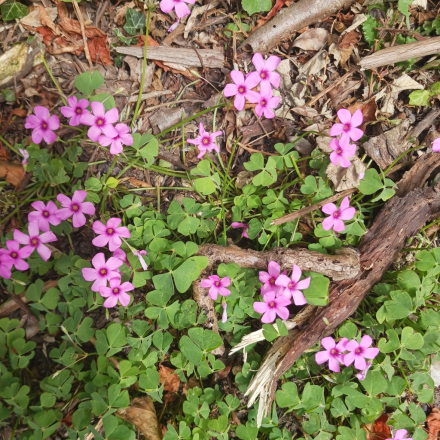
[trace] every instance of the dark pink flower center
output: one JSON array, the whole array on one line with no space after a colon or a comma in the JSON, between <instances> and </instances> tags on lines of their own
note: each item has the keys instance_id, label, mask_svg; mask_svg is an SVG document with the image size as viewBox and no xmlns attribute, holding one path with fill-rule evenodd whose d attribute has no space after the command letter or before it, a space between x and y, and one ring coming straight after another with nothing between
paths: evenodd
<instances>
[{"instance_id":1,"label":"dark pink flower center","mask_svg":"<svg viewBox=\"0 0 440 440\"><path fill-rule=\"evenodd\" d=\"M115 295L119 294L120 290L120 289L116 287L112 289L112 293Z\"/></svg>"},{"instance_id":2,"label":"dark pink flower center","mask_svg":"<svg viewBox=\"0 0 440 440\"><path fill-rule=\"evenodd\" d=\"M45 129L49 128L48 127L48 124L45 122L42 123L42 128Z\"/></svg>"},{"instance_id":3,"label":"dark pink flower center","mask_svg":"<svg viewBox=\"0 0 440 440\"><path fill-rule=\"evenodd\" d=\"M270 303L269 301L269 305L268 303L269 307L273 307L271 308L275 307L275 303L276 302L272 301Z\"/></svg>"},{"instance_id":4,"label":"dark pink flower center","mask_svg":"<svg viewBox=\"0 0 440 440\"><path fill-rule=\"evenodd\" d=\"M210 143L210 138L206 137L202 139L202 144L207 145Z\"/></svg>"},{"instance_id":5,"label":"dark pink flower center","mask_svg":"<svg viewBox=\"0 0 440 440\"><path fill-rule=\"evenodd\" d=\"M104 120L102 118L98 118L96 121L96 123L99 127L100 126L104 125Z\"/></svg>"},{"instance_id":6,"label":"dark pink flower center","mask_svg":"<svg viewBox=\"0 0 440 440\"><path fill-rule=\"evenodd\" d=\"M362 351L361 348L357 348L355 351L355 353L359 354L363 352Z\"/></svg>"},{"instance_id":7,"label":"dark pink flower center","mask_svg":"<svg viewBox=\"0 0 440 440\"><path fill-rule=\"evenodd\" d=\"M265 107L267 105L267 101L263 99L263 100L260 101L260 105L263 107Z\"/></svg>"},{"instance_id":8,"label":"dark pink flower center","mask_svg":"<svg viewBox=\"0 0 440 440\"><path fill-rule=\"evenodd\" d=\"M99 270L99 274L103 276L107 275L108 272L106 268L103 268Z\"/></svg>"},{"instance_id":9,"label":"dark pink flower center","mask_svg":"<svg viewBox=\"0 0 440 440\"><path fill-rule=\"evenodd\" d=\"M337 350L334 348L329 352L333 355L334 355L338 354Z\"/></svg>"},{"instance_id":10,"label":"dark pink flower center","mask_svg":"<svg viewBox=\"0 0 440 440\"><path fill-rule=\"evenodd\" d=\"M238 87L238 91L240 94L244 94L246 92L246 88L244 86L240 86Z\"/></svg>"},{"instance_id":11,"label":"dark pink flower center","mask_svg":"<svg viewBox=\"0 0 440 440\"><path fill-rule=\"evenodd\" d=\"M48 216L49 218L50 214L46 209L45 211L43 211L42 215L47 218Z\"/></svg>"},{"instance_id":12,"label":"dark pink flower center","mask_svg":"<svg viewBox=\"0 0 440 440\"><path fill-rule=\"evenodd\" d=\"M13 258L17 258L18 257L18 253L17 252L13 252L9 255Z\"/></svg>"},{"instance_id":13,"label":"dark pink flower center","mask_svg":"<svg viewBox=\"0 0 440 440\"><path fill-rule=\"evenodd\" d=\"M213 284L217 287L220 287L221 283L218 281L217 281Z\"/></svg>"},{"instance_id":14,"label":"dark pink flower center","mask_svg":"<svg viewBox=\"0 0 440 440\"><path fill-rule=\"evenodd\" d=\"M269 281L270 284L273 285L275 284L275 279L273 278L272 277Z\"/></svg>"},{"instance_id":15,"label":"dark pink flower center","mask_svg":"<svg viewBox=\"0 0 440 440\"><path fill-rule=\"evenodd\" d=\"M32 246L37 246L39 243L39 239L36 237L34 237L30 239L30 242Z\"/></svg>"},{"instance_id":16,"label":"dark pink flower center","mask_svg":"<svg viewBox=\"0 0 440 440\"><path fill-rule=\"evenodd\" d=\"M114 229L112 228L108 228L106 231L106 232L108 235L112 235L114 233Z\"/></svg>"},{"instance_id":17,"label":"dark pink flower center","mask_svg":"<svg viewBox=\"0 0 440 440\"><path fill-rule=\"evenodd\" d=\"M76 212L79 211L80 208L78 204L74 203L71 206L72 211Z\"/></svg>"},{"instance_id":18,"label":"dark pink flower center","mask_svg":"<svg viewBox=\"0 0 440 440\"><path fill-rule=\"evenodd\" d=\"M335 218L339 218L339 211L335 211L333 214L334 219Z\"/></svg>"},{"instance_id":19,"label":"dark pink flower center","mask_svg":"<svg viewBox=\"0 0 440 440\"><path fill-rule=\"evenodd\" d=\"M343 129L345 131L349 131L350 129L350 124L348 123L346 124L344 124Z\"/></svg>"},{"instance_id":20,"label":"dark pink flower center","mask_svg":"<svg viewBox=\"0 0 440 440\"><path fill-rule=\"evenodd\" d=\"M341 148L340 148L336 150L337 155L338 154L342 154L342 152Z\"/></svg>"},{"instance_id":21,"label":"dark pink flower center","mask_svg":"<svg viewBox=\"0 0 440 440\"><path fill-rule=\"evenodd\" d=\"M82 114L82 109L79 107L77 107L75 111L77 114Z\"/></svg>"},{"instance_id":22,"label":"dark pink flower center","mask_svg":"<svg viewBox=\"0 0 440 440\"><path fill-rule=\"evenodd\" d=\"M293 288L297 285L295 284L297 283L291 282L288 284L288 288L292 289Z\"/></svg>"},{"instance_id":23,"label":"dark pink flower center","mask_svg":"<svg viewBox=\"0 0 440 440\"><path fill-rule=\"evenodd\" d=\"M261 71L260 74L260 78L264 80L265 79L268 77L268 73L265 71Z\"/></svg>"}]
</instances>

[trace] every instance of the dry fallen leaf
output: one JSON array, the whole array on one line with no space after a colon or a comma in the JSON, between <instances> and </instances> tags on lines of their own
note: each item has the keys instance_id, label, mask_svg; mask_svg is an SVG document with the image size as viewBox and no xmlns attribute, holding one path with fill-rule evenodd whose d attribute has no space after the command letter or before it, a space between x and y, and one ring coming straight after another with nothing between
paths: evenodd
<instances>
[{"instance_id":1,"label":"dry fallen leaf","mask_svg":"<svg viewBox=\"0 0 440 440\"><path fill-rule=\"evenodd\" d=\"M134 398L128 408L120 409L116 412L116 415L125 420L133 424L136 428L140 430L147 440L162 440L162 435L157 418L155 408L151 398L148 396L140 398Z\"/></svg>"},{"instance_id":2,"label":"dry fallen leaf","mask_svg":"<svg viewBox=\"0 0 440 440\"><path fill-rule=\"evenodd\" d=\"M359 42L361 38L361 34L353 30L353 31L346 33L339 44L339 48L349 48L351 44L352 45L356 45Z\"/></svg>"},{"instance_id":3,"label":"dry fallen leaf","mask_svg":"<svg viewBox=\"0 0 440 440\"><path fill-rule=\"evenodd\" d=\"M180 386L180 379L178 375L173 373L176 370L160 365L159 370L160 381L161 385L165 380L164 390L172 393L176 393Z\"/></svg>"},{"instance_id":4,"label":"dry fallen leaf","mask_svg":"<svg viewBox=\"0 0 440 440\"><path fill-rule=\"evenodd\" d=\"M344 190L355 188L359 186L360 178L360 174L365 172L367 166L356 156L349 159L353 165L347 168L342 168L340 165L336 166L331 163L327 166L326 174L333 183L335 187L335 192L346 191Z\"/></svg>"},{"instance_id":5,"label":"dry fallen leaf","mask_svg":"<svg viewBox=\"0 0 440 440\"><path fill-rule=\"evenodd\" d=\"M347 108L353 115L359 108L363 115L363 123L362 127L365 128L365 125L372 122L376 122L377 120L376 113L377 115L377 106L375 97L365 102L358 102Z\"/></svg>"},{"instance_id":6,"label":"dry fallen leaf","mask_svg":"<svg viewBox=\"0 0 440 440\"><path fill-rule=\"evenodd\" d=\"M364 429L367 435L367 440L384 440L391 437L391 432L390 428L386 423L387 419L388 421L388 417L386 414L382 414L378 419L376 419L374 423L365 425Z\"/></svg>"},{"instance_id":7,"label":"dry fallen leaf","mask_svg":"<svg viewBox=\"0 0 440 440\"><path fill-rule=\"evenodd\" d=\"M111 65L114 63L111 59L110 52L106 44L107 40L107 36L103 37L90 39L87 42L90 54L90 57L93 62L97 62L101 64L103 63L106 65Z\"/></svg>"},{"instance_id":8,"label":"dry fallen leaf","mask_svg":"<svg viewBox=\"0 0 440 440\"><path fill-rule=\"evenodd\" d=\"M188 395L188 391L196 387L200 387L200 382L193 376L191 376L188 381L184 384L183 389L183 393L186 397Z\"/></svg>"},{"instance_id":9,"label":"dry fallen leaf","mask_svg":"<svg viewBox=\"0 0 440 440\"><path fill-rule=\"evenodd\" d=\"M20 24L31 27L32 28L36 28L42 25L43 24L41 21L39 8L36 8L30 13L26 16L20 20ZM53 8L49 8L45 9L44 7L46 13L52 21L56 19L57 15L58 15L56 6Z\"/></svg>"},{"instance_id":10,"label":"dry fallen leaf","mask_svg":"<svg viewBox=\"0 0 440 440\"><path fill-rule=\"evenodd\" d=\"M16 187L20 184L25 174L25 172L22 165L14 163L3 161L0 160L0 178L5 178L6 181L10 183Z\"/></svg>"},{"instance_id":11,"label":"dry fallen leaf","mask_svg":"<svg viewBox=\"0 0 440 440\"><path fill-rule=\"evenodd\" d=\"M67 17L63 17L59 22L59 26L61 26L66 32L70 32L75 33L79 35L82 35L79 21ZM85 26L85 33L86 37L90 39L97 38L106 38L107 36L102 30L95 26Z\"/></svg>"},{"instance_id":12,"label":"dry fallen leaf","mask_svg":"<svg viewBox=\"0 0 440 440\"><path fill-rule=\"evenodd\" d=\"M298 47L304 50L308 50L317 51L321 49L327 41L328 35L328 31L324 29L320 28L313 29L308 30L300 35L299 37L294 40L293 46Z\"/></svg>"},{"instance_id":13,"label":"dry fallen leaf","mask_svg":"<svg viewBox=\"0 0 440 440\"><path fill-rule=\"evenodd\" d=\"M426 420L428 428L428 440L437 440L439 435L440 429L440 413L439 409L435 408L433 408L431 414L430 413Z\"/></svg>"},{"instance_id":14,"label":"dry fallen leaf","mask_svg":"<svg viewBox=\"0 0 440 440\"><path fill-rule=\"evenodd\" d=\"M56 35L60 35L60 32L56 25L54 24L53 20L46 9L42 6L40 5L38 10L39 14L39 19L42 25L47 27L51 29L54 33Z\"/></svg>"}]
</instances>

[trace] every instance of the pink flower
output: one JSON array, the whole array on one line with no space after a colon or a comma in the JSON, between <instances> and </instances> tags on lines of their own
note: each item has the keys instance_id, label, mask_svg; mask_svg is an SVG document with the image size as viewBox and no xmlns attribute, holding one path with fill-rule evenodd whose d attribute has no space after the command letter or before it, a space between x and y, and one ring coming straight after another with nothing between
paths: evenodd
<instances>
[{"instance_id":1,"label":"pink flower","mask_svg":"<svg viewBox=\"0 0 440 440\"><path fill-rule=\"evenodd\" d=\"M360 370L364 370L368 367L365 359L373 359L377 356L379 352L379 348L369 348L372 344L372 338L368 335L364 335L359 344L356 340L352 340L346 344L346 348L349 352L344 357L344 364L347 366L351 365L353 362L356 369Z\"/></svg>"},{"instance_id":2,"label":"pink flower","mask_svg":"<svg viewBox=\"0 0 440 440\"><path fill-rule=\"evenodd\" d=\"M293 265L291 278L283 274L279 275L279 276L275 282L276 286L284 287L280 291L280 295L282 295L289 299L292 298L295 305L301 305L308 304L301 290L307 289L310 284L311 277L308 277L301 281L299 281L301 277L302 273L301 269L297 265Z\"/></svg>"},{"instance_id":3,"label":"pink flower","mask_svg":"<svg viewBox=\"0 0 440 440\"><path fill-rule=\"evenodd\" d=\"M60 110L63 115L67 118L70 118L69 125L72 126L79 126L82 115L89 115L90 111L86 109L89 105L89 101L86 99L82 99L78 100L76 96L72 96L67 99L68 103L68 106L62 106Z\"/></svg>"},{"instance_id":4,"label":"pink flower","mask_svg":"<svg viewBox=\"0 0 440 440\"><path fill-rule=\"evenodd\" d=\"M330 131L330 135L333 136L342 135L341 138L345 137L354 141L358 141L362 137L363 133L362 129L356 128L362 125L363 119L363 113L358 109L352 116L349 110L345 109L340 109L337 113L341 123L337 123L332 126Z\"/></svg>"},{"instance_id":5,"label":"pink flower","mask_svg":"<svg viewBox=\"0 0 440 440\"><path fill-rule=\"evenodd\" d=\"M31 222L28 226L29 236L20 231L16 229L14 231L14 240L19 243L25 245L20 251L25 255L29 252L29 256L33 250L37 250L38 253L45 262L50 258L51 254L51 250L46 246L42 243L48 243L52 242L57 241L56 236L51 231L45 232L39 236L39 225L35 222Z\"/></svg>"},{"instance_id":6,"label":"pink flower","mask_svg":"<svg viewBox=\"0 0 440 440\"><path fill-rule=\"evenodd\" d=\"M224 297L228 296L232 293L226 287L230 286L231 282L230 277L225 277L221 279L216 275L211 275L206 279L202 280L200 284L202 288L210 288L209 295L213 300L217 300L219 294Z\"/></svg>"},{"instance_id":7,"label":"pink flower","mask_svg":"<svg viewBox=\"0 0 440 440\"><path fill-rule=\"evenodd\" d=\"M125 252L120 248L119 248L114 251L112 256L119 259L125 263L128 264L128 261L127 257L126 252Z\"/></svg>"},{"instance_id":8,"label":"pink flower","mask_svg":"<svg viewBox=\"0 0 440 440\"><path fill-rule=\"evenodd\" d=\"M243 73L239 71L231 71L230 75L234 83L235 84L227 84L224 90L224 96L227 97L235 96L234 103L235 108L240 111L243 110L245 103L246 98L249 102L254 103L259 102L260 95L251 89L257 86L259 82L259 78L255 76L248 76L245 80Z\"/></svg>"},{"instance_id":9,"label":"pink flower","mask_svg":"<svg viewBox=\"0 0 440 440\"><path fill-rule=\"evenodd\" d=\"M101 221L95 221L93 224L93 230L98 236L92 240L92 244L98 247L102 247L108 244L109 245L109 249L112 253L114 251L122 245L121 237L126 238L130 238L131 235L127 227L119 227L122 220L118 218L110 218L105 226Z\"/></svg>"},{"instance_id":10,"label":"pink flower","mask_svg":"<svg viewBox=\"0 0 440 440\"><path fill-rule=\"evenodd\" d=\"M115 130L117 131L117 135L111 138L104 135L100 135L99 140L100 145L105 147L110 145L110 153L114 155L121 153L123 150L123 144L129 146L133 145L133 140L132 135L128 132L130 132L130 128L126 124L120 123L115 126Z\"/></svg>"},{"instance_id":11,"label":"pink flower","mask_svg":"<svg viewBox=\"0 0 440 440\"><path fill-rule=\"evenodd\" d=\"M366 364L367 365L365 369L361 371L356 374L355 375L356 378L358 378L358 380L363 381L366 377L367 373L370 368L372 364L372 362L367 361Z\"/></svg>"},{"instance_id":12,"label":"pink flower","mask_svg":"<svg viewBox=\"0 0 440 440\"><path fill-rule=\"evenodd\" d=\"M195 139L187 139L187 142L197 146L200 152L198 156L199 160L208 151L213 151L219 152L219 148L215 142L215 138L222 135L222 131L217 131L211 134L205 131L203 123L199 123L199 136Z\"/></svg>"},{"instance_id":13,"label":"pink flower","mask_svg":"<svg viewBox=\"0 0 440 440\"><path fill-rule=\"evenodd\" d=\"M226 323L228 318L227 315L227 303L223 302L222 304L223 310L222 319L222 323Z\"/></svg>"},{"instance_id":14,"label":"pink flower","mask_svg":"<svg viewBox=\"0 0 440 440\"><path fill-rule=\"evenodd\" d=\"M4 263L10 268L14 265L16 269L20 271L26 271L29 267L28 263L24 259L28 258L32 254L33 250L31 247L24 247L20 249L20 244L13 240L7 240L6 243L7 249L0 249L0 254L2 258Z\"/></svg>"},{"instance_id":15,"label":"pink flower","mask_svg":"<svg viewBox=\"0 0 440 440\"><path fill-rule=\"evenodd\" d=\"M432 150L434 152L440 152L440 138L438 138L433 141Z\"/></svg>"},{"instance_id":16,"label":"pink flower","mask_svg":"<svg viewBox=\"0 0 440 440\"><path fill-rule=\"evenodd\" d=\"M115 307L119 299L121 306L127 307L131 300L131 296L127 292L134 289L134 285L128 282L121 283L121 278L113 278L109 280L110 287L102 286L98 289L101 296L107 298L104 303L104 307L109 308Z\"/></svg>"},{"instance_id":17,"label":"pink flower","mask_svg":"<svg viewBox=\"0 0 440 440\"><path fill-rule=\"evenodd\" d=\"M58 212L58 217L62 220L66 220L72 216L73 216L72 221L74 227L79 227L83 226L86 222L85 214L94 215L95 209L91 202L82 202L87 196L87 192L80 190L76 190L73 195L71 199L66 196L62 194L58 194L57 199L61 204L62 208Z\"/></svg>"},{"instance_id":18,"label":"pink flower","mask_svg":"<svg viewBox=\"0 0 440 440\"><path fill-rule=\"evenodd\" d=\"M323 229L327 231L333 228L333 231L340 232L345 230L345 226L342 220L349 220L353 218L356 212L355 208L349 206L349 198L347 195L342 201L339 210L334 203L328 203L321 208L324 213L329 214L329 217L325 218L322 223Z\"/></svg>"},{"instance_id":19,"label":"pink flower","mask_svg":"<svg viewBox=\"0 0 440 440\"><path fill-rule=\"evenodd\" d=\"M354 156L356 152L356 145L352 144L349 144L349 137L341 137L341 139L332 139L329 146L333 151L330 155L330 160L332 164L336 166L340 164L341 167L346 168L351 167L351 162L347 159Z\"/></svg>"},{"instance_id":20,"label":"pink flower","mask_svg":"<svg viewBox=\"0 0 440 440\"><path fill-rule=\"evenodd\" d=\"M364 178L365 174L365 172L361 172L360 174L359 172L359 180L362 180Z\"/></svg>"},{"instance_id":21,"label":"pink flower","mask_svg":"<svg viewBox=\"0 0 440 440\"><path fill-rule=\"evenodd\" d=\"M7 251L4 249L0 249L0 276L4 278L5 279L10 279L11 275L11 270L13 263L11 258L7 255Z\"/></svg>"},{"instance_id":22,"label":"pink flower","mask_svg":"<svg viewBox=\"0 0 440 440\"><path fill-rule=\"evenodd\" d=\"M260 91L262 95L266 95L270 91L272 90L271 85L277 89L278 89L280 84L280 74L274 71L278 66L281 61L281 58L274 56L270 56L265 63L263 56L259 52L253 55L252 61L256 69L256 72L252 72L247 76L253 79L258 81L257 84L260 83Z\"/></svg>"},{"instance_id":23,"label":"pink flower","mask_svg":"<svg viewBox=\"0 0 440 440\"><path fill-rule=\"evenodd\" d=\"M98 292L102 286L106 286L108 281L114 278L120 278L120 274L117 269L124 263L119 259L114 257L110 257L106 262L105 258L104 253L99 253L94 256L92 260L92 264L94 268L83 268L82 271L83 276L86 281L94 281L94 282L91 288L92 291Z\"/></svg>"},{"instance_id":24,"label":"pink flower","mask_svg":"<svg viewBox=\"0 0 440 440\"><path fill-rule=\"evenodd\" d=\"M238 222L232 222L231 225L232 228L243 228L242 237L249 238L247 231L248 231L249 227L250 226L244 223Z\"/></svg>"},{"instance_id":25,"label":"pink flower","mask_svg":"<svg viewBox=\"0 0 440 440\"><path fill-rule=\"evenodd\" d=\"M171 32L175 30L176 29L180 22L180 18L178 18L175 23L172 24L168 30L168 32Z\"/></svg>"},{"instance_id":26,"label":"pink flower","mask_svg":"<svg viewBox=\"0 0 440 440\"><path fill-rule=\"evenodd\" d=\"M258 313L263 313L262 319L261 319L263 323L270 323L275 321L277 315L283 320L287 320L289 316L289 312L286 306L290 305L291 301L284 296L280 296L276 297L276 293L273 291L268 291L263 297L263 302L254 302L253 306L254 310Z\"/></svg>"},{"instance_id":27,"label":"pink flower","mask_svg":"<svg viewBox=\"0 0 440 440\"><path fill-rule=\"evenodd\" d=\"M33 211L28 214L28 218L29 222L37 222L38 226L41 231L46 232L50 230L50 224L55 225L60 225L61 221L57 214L58 212L58 208L53 201L48 201L47 206L41 201L36 201L30 205L37 211Z\"/></svg>"},{"instance_id":28,"label":"pink flower","mask_svg":"<svg viewBox=\"0 0 440 440\"><path fill-rule=\"evenodd\" d=\"M143 255L147 255L147 252L144 250L139 251L133 250L133 255L135 255L139 260L144 271L148 270L148 266L143 257Z\"/></svg>"},{"instance_id":29,"label":"pink flower","mask_svg":"<svg viewBox=\"0 0 440 440\"><path fill-rule=\"evenodd\" d=\"M190 10L186 4L187 3L194 4L196 0L162 0L160 3L160 8L162 12L166 13L170 13L174 8L175 10L176 16L180 19L190 14Z\"/></svg>"},{"instance_id":30,"label":"pink flower","mask_svg":"<svg viewBox=\"0 0 440 440\"><path fill-rule=\"evenodd\" d=\"M23 157L22 164L25 169L28 163L29 153L24 149L19 149L19 151Z\"/></svg>"},{"instance_id":31,"label":"pink flower","mask_svg":"<svg viewBox=\"0 0 440 440\"><path fill-rule=\"evenodd\" d=\"M90 126L88 131L88 135L91 140L96 142L99 140L101 133L111 138L115 137L119 134L112 124L118 121L119 116L117 108L113 108L106 112L103 104L99 102L95 101L90 104L93 114L83 114L80 119L80 123Z\"/></svg>"},{"instance_id":32,"label":"pink flower","mask_svg":"<svg viewBox=\"0 0 440 440\"><path fill-rule=\"evenodd\" d=\"M32 141L36 144L40 144L43 139L49 144L55 142L57 135L52 131L58 129L60 125L58 116L55 115L49 116L49 111L46 107L40 106L35 106L34 111L35 115L29 115L26 120L25 127L27 129L33 129L32 136Z\"/></svg>"},{"instance_id":33,"label":"pink flower","mask_svg":"<svg viewBox=\"0 0 440 440\"><path fill-rule=\"evenodd\" d=\"M280 100L280 96L273 96L271 88L270 92L265 95L261 94L257 105L256 104L255 111L259 118L264 114L267 119L271 119L275 117L275 114L272 109L275 109L278 105Z\"/></svg>"},{"instance_id":34,"label":"pink flower","mask_svg":"<svg viewBox=\"0 0 440 440\"><path fill-rule=\"evenodd\" d=\"M412 438L406 438L407 432L408 434L407 430L403 429L399 429L401 430L397 430L393 439L385 439L388 440L412 440Z\"/></svg>"},{"instance_id":35,"label":"pink flower","mask_svg":"<svg viewBox=\"0 0 440 440\"><path fill-rule=\"evenodd\" d=\"M322 339L321 344L325 350L319 352L315 354L315 360L318 365L320 365L328 361L328 366L331 371L336 372L340 372L340 367L339 363L342 363L344 359L343 351L347 350L346 349L346 345L348 342L348 338L342 338L337 345L335 341L332 337L327 337Z\"/></svg>"},{"instance_id":36,"label":"pink flower","mask_svg":"<svg viewBox=\"0 0 440 440\"><path fill-rule=\"evenodd\" d=\"M270 261L268 265L268 272L260 271L259 276L260 281L264 284L261 289L261 294L264 295L270 291L274 291L278 293L280 289L276 286L276 282L280 274L281 269L279 265L274 261Z\"/></svg>"}]
</instances>

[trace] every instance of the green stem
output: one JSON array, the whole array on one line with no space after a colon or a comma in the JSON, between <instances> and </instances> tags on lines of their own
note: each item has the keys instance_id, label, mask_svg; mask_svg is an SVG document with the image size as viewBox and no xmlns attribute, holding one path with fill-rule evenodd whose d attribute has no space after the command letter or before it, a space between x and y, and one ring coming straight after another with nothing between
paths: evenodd
<instances>
[{"instance_id":1,"label":"green stem","mask_svg":"<svg viewBox=\"0 0 440 440\"><path fill-rule=\"evenodd\" d=\"M43 53L42 60L42 61L51 79L58 91L60 95L61 100L63 101L64 105L67 105L67 101L64 94L61 89L58 83L52 73L45 59L44 55Z\"/></svg>"},{"instance_id":2,"label":"green stem","mask_svg":"<svg viewBox=\"0 0 440 440\"><path fill-rule=\"evenodd\" d=\"M146 24L146 29L144 47L144 53L142 71L142 75L139 93L131 125L132 130L135 125L138 114L142 97L144 87L147 56L148 39L149 33L150 16L151 12L148 8Z\"/></svg>"}]
</instances>

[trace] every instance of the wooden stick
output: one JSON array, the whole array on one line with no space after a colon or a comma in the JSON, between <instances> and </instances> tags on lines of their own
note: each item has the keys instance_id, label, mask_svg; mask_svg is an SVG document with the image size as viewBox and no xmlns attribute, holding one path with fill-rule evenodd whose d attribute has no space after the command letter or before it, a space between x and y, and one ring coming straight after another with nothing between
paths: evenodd
<instances>
[{"instance_id":1,"label":"wooden stick","mask_svg":"<svg viewBox=\"0 0 440 440\"><path fill-rule=\"evenodd\" d=\"M93 64L91 58L87 42L87 38L85 34L84 20L80 9L78 5L77 0L72 0L73 4L80 26L84 44L84 50L87 61L88 60L90 68L93 68Z\"/></svg>"},{"instance_id":2,"label":"wooden stick","mask_svg":"<svg viewBox=\"0 0 440 440\"><path fill-rule=\"evenodd\" d=\"M391 65L398 62L406 61L413 58L420 58L429 55L437 54L440 50L440 37L433 37L425 40L412 43L408 43L404 45L400 45L387 48L381 50L360 60L359 65L362 69L370 70L387 65Z\"/></svg>"}]
</instances>

